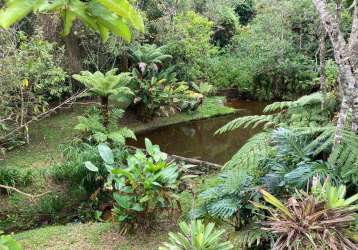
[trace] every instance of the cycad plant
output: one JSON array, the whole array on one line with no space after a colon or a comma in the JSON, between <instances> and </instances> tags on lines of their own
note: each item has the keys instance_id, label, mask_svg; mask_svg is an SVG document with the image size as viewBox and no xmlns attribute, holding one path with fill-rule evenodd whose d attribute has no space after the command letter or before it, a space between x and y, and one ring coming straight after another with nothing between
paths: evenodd
<instances>
[{"instance_id":1,"label":"cycad plant","mask_svg":"<svg viewBox=\"0 0 358 250\"><path fill-rule=\"evenodd\" d=\"M223 241L222 237L226 230L215 230L215 223L209 223L206 225L200 220L192 220L189 226L186 222L181 222L179 225L181 232L175 233L169 232L169 243L164 241L163 246L159 247L159 250L222 250L226 250L233 249L233 245L228 241Z\"/></svg>"},{"instance_id":2,"label":"cycad plant","mask_svg":"<svg viewBox=\"0 0 358 250\"><path fill-rule=\"evenodd\" d=\"M86 86L92 94L100 97L102 113L103 117L103 124L107 129L109 122L109 96L114 95L118 96L118 95L122 94L124 95L133 94L131 90L127 87L126 87L133 77L128 73L123 73L117 74L117 69L112 69L104 74L99 71L92 73L88 71L82 71L81 74L77 74L73 75L74 79L78 80Z\"/></svg>"}]
</instances>

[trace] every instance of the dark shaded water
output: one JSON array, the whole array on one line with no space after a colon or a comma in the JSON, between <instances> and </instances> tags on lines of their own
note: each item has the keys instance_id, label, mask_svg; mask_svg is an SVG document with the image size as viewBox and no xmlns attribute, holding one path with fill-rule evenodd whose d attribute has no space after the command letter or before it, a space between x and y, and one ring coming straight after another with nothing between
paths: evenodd
<instances>
[{"instance_id":1,"label":"dark shaded water","mask_svg":"<svg viewBox=\"0 0 358 250\"><path fill-rule=\"evenodd\" d=\"M259 131L259 129L240 129L221 135L214 135L215 131L230 121L239 116L260 114L265 106L265 103L253 101L236 101L225 104L238 109L241 109L239 113L222 117L213 118L165 127L137 135L137 141L132 144L138 147L144 147L144 138L148 138L154 143L160 145L161 150L170 154L199 159L215 163L222 164L228 161L249 138Z\"/></svg>"}]
</instances>

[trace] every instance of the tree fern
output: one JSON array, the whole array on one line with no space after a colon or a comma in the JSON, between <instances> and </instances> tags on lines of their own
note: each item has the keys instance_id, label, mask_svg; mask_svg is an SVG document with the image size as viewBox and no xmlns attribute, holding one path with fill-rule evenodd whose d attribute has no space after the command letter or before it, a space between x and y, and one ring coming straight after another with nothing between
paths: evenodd
<instances>
[{"instance_id":1,"label":"tree fern","mask_svg":"<svg viewBox=\"0 0 358 250\"><path fill-rule=\"evenodd\" d=\"M250 138L246 144L242 146L239 150L224 166L226 168L243 167L250 173L256 169L260 161L263 157L267 156L272 149L270 145L271 134L270 131L266 131L257 134Z\"/></svg>"}]
</instances>

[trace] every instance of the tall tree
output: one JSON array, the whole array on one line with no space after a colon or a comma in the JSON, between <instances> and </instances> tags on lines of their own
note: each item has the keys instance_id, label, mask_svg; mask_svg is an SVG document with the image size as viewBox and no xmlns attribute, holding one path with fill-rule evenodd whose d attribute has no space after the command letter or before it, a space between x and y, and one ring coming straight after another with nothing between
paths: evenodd
<instances>
[{"instance_id":1,"label":"tall tree","mask_svg":"<svg viewBox=\"0 0 358 250\"><path fill-rule=\"evenodd\" d=\"M329 10L326 0L313 0L315 6L319 14L322 23L330 39L333 46L335 60L339 67L340 75L340 80L343 92L343 98L337 126L335 142L340 143L342 136L341 131L345 123L348 109L352 107L352 130L358 134L358 56L357 58L358 50L358 1L354 1L354 10L351 34L348 43L345 39L340 27L340 21L339 14L334 15ZM339 11L335 12L339 13Z\"/></svg>"}]
</instances>

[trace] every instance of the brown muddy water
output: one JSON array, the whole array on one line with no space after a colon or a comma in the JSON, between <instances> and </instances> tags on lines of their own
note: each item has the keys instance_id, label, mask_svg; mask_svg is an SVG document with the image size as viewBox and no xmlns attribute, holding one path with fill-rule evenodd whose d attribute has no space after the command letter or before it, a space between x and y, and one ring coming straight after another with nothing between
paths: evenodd
<instances>
[{"instance_id":1,"label":"brown muddy water","mask_svg":"<svg viewBox=\"0 0 358 250\"><path fill-rule=\"evenodd\" d=\"M144 138L148 138L154 143L160 145L161 150L167 153L192 158L194 158L219 164L223 164L229 160L246 142L251 137L261 129L241 128L231 132L221 135L214 135L215 131L232 120L240 116L261 114L266 103L254 101L240 101L227 102L226 105L241 110L237 113L232 115L223 116L185 123L159 128L155 130L142 133L137 135L137 141L132 143L133 146L144 147Z\"/></svg>"}]
</instances>

